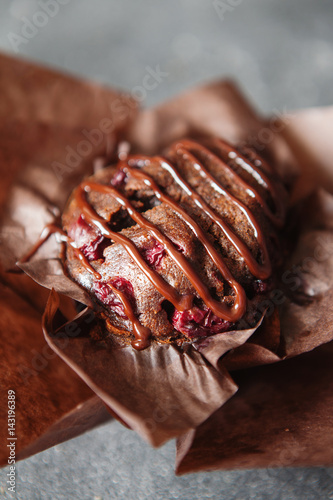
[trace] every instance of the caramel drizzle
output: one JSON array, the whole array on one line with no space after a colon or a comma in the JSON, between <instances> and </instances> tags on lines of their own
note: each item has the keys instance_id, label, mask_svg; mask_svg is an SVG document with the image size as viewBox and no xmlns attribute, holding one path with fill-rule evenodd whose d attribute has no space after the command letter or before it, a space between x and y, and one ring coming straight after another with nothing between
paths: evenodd
<instances>
[{"instance_id":1,"label":"caramel drizzle","mask_svg":"<svg viewBox=\"0 0 333 500\"><path fill-rule=\"evenodd\" d=\"M170 173L177 184L193 199L197 206L203 210L208 215L212 221L216 223L235 248L238 254L244 259L252 274L260 279L267 279L271 273L271 266L268 252L264 237L259 225L250 209L223 188L194 156L187 153L194 163L200 166L200 171L210 180L211 184L218 184L218 192L223 195L237 205L247 218L253 229L262 251L262 264L259 264L253 256L248 248L220 216L215 213L212 209L194 189L182 178L174 167L164 158L154 156L154 160L159 162L159 165ZM186 212L173 201L172 208L183 216L185 220L188 216ZM131 171L132 175L144 179L144 175L140 170L139 174L135 174ZM156 197L158 191L153 187ZM147 156L146 161L151 161ZM170 204L165 198L165 203Z\"/></svg>"},{"instance_id":2,"label":"caramel drizzle","mask_svg":"<svg viewBox=\"0 0 333 500\"><path fill-rule=\"evenodd\" d=\"M114 293L118 296L122 303L124 308L125 313L132 324L133 331L135 338L132 342L132 346L138 350L141 350L149 346L149 338L151 335L151 331L147 328L142 325L141 324L135 315L131 304L129 300L126 295L115 287L110 283L106 284L111 288Z\"/></svg>"},{"instance_id":3,"label":"caramel drizzle","mask_svg":"<svg viewBox=\"0 0 333 500\"><path fill-rule=\"evenodd\" d=\"M81 250L76 247L74 241L59 227L55 223L50 223L45 226L39 238L36 243L17 263L19 266L19 264L28 262L39 249L49 238L53 234L59 234L60 236L61 242L65 242L71 246L84 267L100 281L103 277L93 268ZM133 347L139 350L146 348L149 344L149 338L151 334L149 329L140 324L134 313L131 303L124 293L119 290L110 283L107 283L108 287L118 296L123 305L125 313L129 319L131 321L135 338L132 343Z\"/></svg>"},{"instance_id":4,"label":"caramel drizzle","mask_svg":"<svg viewBox=\"0 0 333 500\"><path fill-rule=\"evenodd\" d=\"M114 187L103 185L90 181L83 182L76 191L76 202L87 222L98 228L104 236L122 245L127 252L161 294L173 304L177 310L185 310L191 307L193 296L180 296L176 290L161 278L157 272L149 267L140 253L130 239L110 229L104 219L97 214L87 201L86 193L93 190L111 196L126 209L131 218L142 228L151 233L156 240L163 245L169 255L185 274L205 303L217 317L234 322L241 318L246 308L246 296L243 288L233 277L220 254L216 250L199 225L179 204L163 192L154 179L142 170L132 167L133 163L137 167L139 162L146 164L156 161L170 173L176 183L180 186L223 232L246 263L253 275L261 279L267 279L271 273L271 265L263 233L254 215L248 207L224 188L189 149L196 149L216 160L240 186L262 206L264 211L274 223L281 224L282 214L274 188L265 174L251 164L253 178L271 192L277 210L274 214L258 192L242 178L224 161L205 147L188 140L183 140L173 146L173 151L184 159L188 158L200 175L206 178L214 189L235 204L247 218L262 250L262 262L258 263L246 245L227 224L181 176L172 164L162 157L130 156L127 160L120 163L120 168L130 176L142 181L154 192L155 196L182 217L203 245L223 277L235 291L235 303L230 307L215 300L204 283L183 254L179 252L168 237L159 231L157 227L140 214L125 196ZM126 314L132 323L135 336L136 348L146 344L149 335L148 330L142 331L142 327L135 316L131 304L124 294L115 288L111 287L123 303ZM233 149L227 144L225 149L231 160ZM244 157L238 155L242 162L241 167L249 166ZM218 141L219 146L224 146L223 142Z\"/></svg>"},{"instance_id":5,"label":"caramel drizzle","mask_svg":"<svg viewBox=\"0 0 333 500\"><path fill-rule=\"evenodd\" d=\"M82 195L91 190L110 195L125 208L133 220L142 228L151 234L157 241L163 245L170 256L182 270L205 303L217 316L234 322L244 314L246 306L246 298L244 290L239 283L235 281L220 255L215 249L199 225L170 198L161 191L152 178L142 172L134 170L129 167L123 168L134 176L143 174L146 184L152 187L159 199L181 213L197 237L204 245L208 253L220 271L224 278L234 290L236 294L234 305L230 307L213 299L208 289L186 258L174 245L169 238L158 230L156 226L143 217L132 205L126 197L120 194L116 188L87 181L81 184L77 192L77 199L80 204L80 208L84 214L88 216L87 222L99 227L96 223L96 215L102 223L102 228L108 230L103 235L109 238L121 243L136 263L143 271L151 282L153 282L158 291L174 305L177 310L183 311L191 307L193 297L186 295L181 297L177 291L161 278L158 273L149 267L131 240L124 236L110 230L103 219L97 215ZM130 250L135 247L135 254ZM156 275L159 279L155 282Z\"/></svg>"},{"instance_id":6,"label":"caramel drizzle","mask_svg":"<svg viewBox=\"0 0 333 500\"><path fill-rule=\"evenodd\" d=\"M101 279L101 275L91 266L88 260L82 252L76 246L75 242L67 235L65 231L60 228L57 224L53 223L48 223L44 228L37 241L33 247L22 257L21 257L17 263L19 265L28 262L44 243L49 239L52 234L60 234L60 241L64 243L65 242L71 246L75 251L76 254L84 267L88 269L91 273L95 275L96 279Z\"/></svg>"},{"instance_id":7,"label":"caramel drizzle","mask_svg":"<svg viewBox=\"0 0 333 500\"><path fill-rule=\"evenodd\" d=\"M284 219L284 205L281 198L278 194L275 186L264 172L247 160L247 158L241 154L223 140L218 138L213 138L212 143L219 147L226 156L224 160L202 145L188 139L183 140L175 144L174 148L177 153L177 149L182 149L185 154L190 154L191 149L197 150L214 159L233 179L237 183L253 198L260 204L265 214L277 227L282 227ZM271 211L266 202L258 192L228 165L227 160L233 161L244 170L251 173L254 179L270 193L274 202L276 208L275 213ZM216 180L203 166L195 157L195 162L204 176L208 178L217 185L219 189L222 187ZM263 164L263 159L259 161Z\"/></svg>"},{"instance_id":8,"label":"caramel drizzle","mask_svg":"<svg viewBox=\"0 0 333 500\"><path fill-rule=\"evenodd\" d=\"M259 279L267 279L271 273L271 264L264 236L260 227L252 211L234 195L227 191L193 154L189 150L194 148L217 161L220 167L228 171L231 177L242 186L245 191L261 205L265 213L274 224L281 226L283 219L283 208L274 186L265 174L255 166L249 164L245 157L235 152L233 148L219 139L213 141L221 147L225 147L227 153L231 155L229 159L234 159L233 152L241 161L242 169L245 164L252 169L253 177L270 192L277 209L275 215L269 208L266 202L256 190L233 170L230 166L209 150L203 146L190 140L183 140L173 146L173 152L184 158L189 158L200 175L208 180L213 189L236 205L246 217L253 230L262 252L262 264L258 263L242 240L237 236L220 216L215 213L212 209L202 198L179 174L172 164L166 159L157 156L153 158L132 155L128 160L129 165L143 160L147 163L153 160L158 161L159 165L170 173L174 180L218 226L233 245L239 255L243 258L252 274ZM174 209L179 212L178 206L174 205Z\"/></svg>"},{"instance_id":9,"label":"caramel drizzle","mask_svg":"<svg viewBox=\"0 0 333 500\"><path fill-rule=\"evenodd\" d=\"M130 256L137 264L158 290L168 300L180 311L184 311L191 307L192 299L189 295L181 295L170 285L164 281L156 271L150 268L133 242L124 235L113 231L109 228L104 218L98 215L95 210L91 207L86 198L86 193L92 190L111 195L122 205L126 207L133 219L139 221L138 223L147 230L151 229L156 235L161 234L154 225L145 220L132 206L129 201L118 192L116 188L88 181L84 181L76 190L75 195L75 200L77 205L87 222L98 228L103 236L119 244L121 244ZM163 236L167 242L168 238Z\"/></svg>"},{"instance_id":10,"label":"caramel drizzle","mask_svg":"<svg viewBox=\"0 0 333 500\"><path fill-rule=\"evenodd\" d=\"M129 200L114 187L99 184L92 181L83 181L76 190L74 197L77 206L88 223L98 229L103 236L121 245L162 295L174 305L177 310L184 311L191 308L194 296L190 295L181 295L154 270L146 262L133 242L124 235L111 230L104 218L100 217L87 200L87 193L93 190L111 196L126 209L131 218L142 228L151 233L156 240L163 245L169 255L185 274L202 299L215 315L228 321L235 322L242 317L246 309L246 297L244 289L234 278L220 255L195 220L175 201L163 192L151 176L131 165L139 166L139 162L146 164L157 161L161 167L169 172L176 183L180 186L223 232L246 263L253 275L261 279L267 279L271 272L271 266L265 240L261 229L251 210L235 196L228 192L204 166L192 152L196 150L212 158L253 198L261 205L265 213L274 224L281 226L283 218L283 207L273 185L266 175L243 156L221 140L217 138L214 142L228 157L229 161L234 160L243 170L250 171L255 180L271 193L276 209L274 214L269 208L262 196L230 167L227 163L205 147L190 140L183 140L175 144L171 151L183 159L188 158L200 175L210 182L213 189L236 205L246 217L254 232L262 251L262 263L258 263L246 245L227 224L181 176L172 164L163 157L131 156L120 163L120 167L129 175L142 181L153 190L155 196L182 217L203 245L223 277L235 291L234 305L230 306L216 301L184 255L177 249L169 238L159 231L157 227L140 214L132 205ZM137 349L143 349L149 345L150 330L140 324L126 295L111 284L106 283L119 298L123 305L125 314L132 323L135 339L131 344ZM99 280L103 277L92 267L88 260L64 231L50 223L44 229L38 242L20 262L26 262L51 235L56 232L61 234L61 239L73 247L83 266Z\"/></svg>"},{"instance_id":11,"label":"caramel drizzle","mask_svg":"<svg viewBox=\"0 0 333 500\"><path fill-rule=\"evenodd\" d=\"M44 227L37 241L33 247L22 257L21 257L17 263L18 265L22 263L22 264L28 262L32 257L39 249L49 238L52 234L58 233L66 237L67 237L66 233L55 224L54 223L50 223L45 226Z\"/></svg>"}]
</instances>

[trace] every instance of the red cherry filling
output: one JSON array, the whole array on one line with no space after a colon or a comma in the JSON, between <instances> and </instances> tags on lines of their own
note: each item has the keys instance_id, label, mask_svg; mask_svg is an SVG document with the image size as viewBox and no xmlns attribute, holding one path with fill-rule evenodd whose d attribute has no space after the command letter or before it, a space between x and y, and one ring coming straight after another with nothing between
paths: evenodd
<instances>
[{"instance_id":1,"label":"red cherry filling","mask_svg":"<svg viewBox=\"0 0 333 500\"><path fill-rule=\"evenodd\" d=\"M115 187L119 187L124 184L127 175L123 170L119 169L118 169L111 180L111 185Z\"/></svg>"},{"instance_id":2,"label":"red cherry filling","mask_svg":"<svg viewBox=\"0 0 333 500\"><path fill-rule=\"evenodd\" d=\"M74 241L79 249L84 255L88 260L97 260L103 257L103 249L107 246L108 242L98 231L89 226L82 216L80 216L76 223L71 226L68 232L69 237Z\"/></svg>"},{"instance_id":3,"label":"red cherry filling","mask_svg":"<svg viewBox=\"0 0 333 500\"><path fill-rule=\"evenodd\" d=\"M175 310L172 316L172 323L175 329L179 331L189 338L193 338L203 336L207 336L227 331L233 324L218 317L209 309L203 310L195 306L191 309L183 312Z\"/></svg>"},{"instance_id":4,"label":"red cherry filling","mask_svg":"<svg viewBox=\"0 0 333 500\"><path fill-rule=\"evenodd\" d=\"M114 312L123 318L128 318L124 311L124 307L120 299L114 291L108 285L108 283L104 283L100 281L93 282L93 289L95 292L97 297L102 303L110 308ZM132 284L128 281L121 277L115 277L110 280L110 282L115 288L123 293L129 300L133 306L134 300L134 292Z\"/></svg>"},{"instance_id":5,"label":"red cherry filling","mask_svg":"<svg viewBox=\"0 0 333 500\"><path fill-rule=\"evenodd\" d=\"M141 251L144 258L150 265L154 267L158 267L160 264L165 254L165 251L164 246L154 239L151 240L151 245L148 247L142 249Z\"/></svg>"},{"instance_id":6,"label":"red cherry filling","mask_svg":"<svg viewBox=\"0 0 333 500\"><path fill-rule=\"evenodd\" d=\"M255 293L259 294L268 292L268 291L272 290L272 284L271 280L261 281L263 280L255 280L253 284L253 286Z\"/></svg>"}]
</instances>

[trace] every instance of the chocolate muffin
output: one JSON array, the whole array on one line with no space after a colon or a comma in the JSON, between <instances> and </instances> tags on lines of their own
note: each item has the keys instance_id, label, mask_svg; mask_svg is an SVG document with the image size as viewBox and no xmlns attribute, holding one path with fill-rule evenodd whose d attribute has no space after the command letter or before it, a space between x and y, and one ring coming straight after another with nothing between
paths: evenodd
<instances>
[{"instance_id":1,"label":"chocolate muffin","mask_svg":"<svg viewBox=\"0 0 333 500\"><path fill-rule=\"evenodd\" d=\"M103 169L82 182L73 192L62 217L62 226L67 235L65 267L69 276L89 291L96 305L96 311L106 324L107 331L132 343L133 347L140 349L147 347L151 341L184 343L230 330L253 326L261 315L260 302L274 284L274 276L280 261L280 232L284 221L286 194L282 184L271 167L252 150L244 148L240 150L219 139L211 139L201 143L185 139L174 143L160 156L130 155L116 164Z\"/></svg>"}]
</instances>

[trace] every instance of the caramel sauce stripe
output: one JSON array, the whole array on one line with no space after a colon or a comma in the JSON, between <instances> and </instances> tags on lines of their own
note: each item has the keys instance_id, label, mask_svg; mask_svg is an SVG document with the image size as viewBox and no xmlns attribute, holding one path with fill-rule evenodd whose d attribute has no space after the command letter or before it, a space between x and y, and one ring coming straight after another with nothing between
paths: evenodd
<instances>
[{"instance_id":1,"label":"caramel sauce stripe","mask_svg":"<svg viewBox=\"0 0 333 500\"><path fill-rule=\"evenodd\" d=\"M207 148L191 140L185 139L175 144L174 148L183 148L189 153L197 150L213 159L223 169L244 189L246 193L257 201L261 206L266 216L276 225L280 227L283 222L284 213L282 200L278 195L274 185L264 173L251 163L240 153L220 139L213 139L212 141L226 156L225 161ZM244 170L251 174L254 179L270 193L274 202L276 209L276 213L272 212L263 198L256 190L228 165L227 160L232 160Z\"/></svg>"},{"instance_id":2,"label":"caramel sauce stripe","mask_svg":"<svg viewBox=\"0 0 333 500\"><path fill-rule=\"evenodd\" d=\"M184 153L200 170L209 181L211 185L215 184L220 194L234 202L246 217L252 227L261 249L262 253L262 264L259 264L255 259L248 248L245 244L228 225L203 199L179 174L173 166L165 159L158 157L161 167L167 170L172 176L174 180L194 201L210 218L222 231L236 250L240 257L244 259L252 274L259 279L267 279L271 273L271 268L269 256L264 238L261 230L251 210L233 196L220 185L194 156L186 151Z\"/></svg>"},{"instance_id":3,"label":"caramel sauce stripe","mask_svg":"<svg viewBox=\"0 0 333 500\"><path fill-rule=\"evenodd\" d=\"M108 283L109 288L118 296L122 303L124 308L125 313L132 324L133 331L135 338L132 342L133 347L139 350L146 348L149 344L149 339L151 335L151 331L147 328L142 325L136 317L131 304L129 300L124 293L119 290L110 283Z\"/></svg>"},{"instance_id":4,"label":"caramel sauce stripe","mask_svg":"<svg viewBox=\"0 0 333 500\"><path fill-rule=\"evenodd\" d=\"M267 279L271 273L271 265L264 236L259 224L249 207L226 189L204 165L197 157L198 153L204 155L217 163L245 192L259 203L272 222L280 227L283 219L283 208L274 186L266 175L255 165L232 147L217 138L213 143L221 152L222 159L207 148L188 139L184 139L173 146L170 153L177 162L189 161L191 166L204 178L217 193L230 201L243 213L252 229L262 252L262 263L257 262L250 250L227 223L180 174L173 164L167 159L159 156L153 157L134 155L120 161L119 166L127 175L142 181L152 190L157 198L181 217L199 240L223 277L235 292L235 299L233 305L229 306L214 299L206 286L185 256L175 246L170 239L133 207L131 203L117 188L110 185L103 185L93 181L83 181L74 192L74 201L87 223L98 229L103 236L121 245L163 297L173 304L178 311L185 311L192 307L194 295L181 295L154 270L147 263L134 243L124 235L111 230L104 218L100 216L90 204L87 198L88 193L93 191L112 196L127 212L132 219L142 228L151 234L165 249L168 254L187 277L208 308L217 316L231 322L237 322L246 311L246 297L244 289L231 273L223 258L213 245L199 224L177 202L167 195L149 174L142 170L143 166L156 162L171 175L174 181L221 230L247 265L251 273L259 279ZM54 233L59 233L61 241L71 246L82 264L97 280L102 280L102 276L94 269L83 253L62 229L54 224L48 224L44 229L38 241L30 251L20 262L27 262L46 240ZM148 347L151 331L140 323L127 296L110 283L106 283L118 297L123 305L125 314L131 322L135 339L131 344L137 349ZM228 165L227 161L234 161L242 169L251 175L257 183L269 192L275 205L275 213L272 212L258 191Z\"/></svg>"},{"instance_id":5,"label":"caramel sauce stripe","mask_svg":"<svg viewBox=\"0 0 333 500\"><path fill-rule=\"evenodd\" d=\"M125 236L111 230L104 219L97 214L95 210L91 207L86 198L86 195L89 190L94 189L104 193L113 194L116 198L119 194L115 188L87 181L81 184L76 190L75 199L77 205L87 222L98 228L103 236L123 246L123 247L134 261L159 291L163 291L162 295L173 304L182 311L187 309L191 302L191 298L187 296L180 296L174 288L163 280L157 272L150 268L133 242Z\"/></svg>"},{"instance_id":6,"label":"caramel sauce stripe","mask_svg":"<svg viewBox=\"0 0 333 500\"><path fill-rule=\"evenodd\" d=\"M235 281L220 255L207 238L199 225L169 197L162 192L151 177L143 172L125 166L125 171L135 177L139 177L152 188L158 198L183 216L197 237L204 245L208 253L220 271L222 275L234 290L236 295L234 305L230 307L213 299L207 287L202 281L187 259L174 245L167 236L160 232L157 227L146 219L138 212L134 208L126 197L120 194L116 188L87 181L81 185L81 190L86 192L91 190L110 195L125 208L133 220L141 227L152 234L155 239L163 245L167 252L187 277L207 306L219 317L233 322L237 320L244 314L246 307L246 298L244 290L239 283ZM160 280L156 287L161 294L173 303L177 310L183 310L183 296L175 300L175 295L167 297L167 287L170 287L157 273L148 266L139 252L135 255L129 254L140 268L144 263L144 268L148 267L147 277L153 282L153 275L157 274ZM95 225L95 221L91 216L91 209L85 200L85 205L81 204L80 209L86 214L88 205L89 215L87 222ZM118 242L120 234L111 232L107 227L107 231L104 235ZM121 236L134 245L128 238ZM113 234L117 235L115 240ZM101 226L105 226L105 221ZM123 241L119 242L124 245Z\"/></svg>"}]
</instances>

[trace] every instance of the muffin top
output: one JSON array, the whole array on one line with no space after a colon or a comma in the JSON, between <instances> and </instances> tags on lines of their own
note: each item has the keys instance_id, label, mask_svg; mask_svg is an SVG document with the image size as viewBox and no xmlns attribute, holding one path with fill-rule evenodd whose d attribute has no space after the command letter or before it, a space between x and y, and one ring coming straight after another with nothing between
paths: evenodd
<instances>
[{"instance_id":1,"label":"muffin top","mask_svg":"<svg viewBox=\"0 0 333 500\"><path fill-rule=\"evenodd\" d=\"M271 167L252 150L245 148L237 148L217 138L201 142L185 139L175 142L160 156L130 155L116 164L105 168L83 181L72 193L62 218L63 229L67 234L65 265L68 275L87 290L95 302L97 312L104 321L109 332L131 342L136 349L146 348L151 341L183 343L235 329L254 326L262 312L259 305L274 283L274 276L280 261L280 232L284 222L286 194L282 184Z\"/></svg>"}]
</instances>

